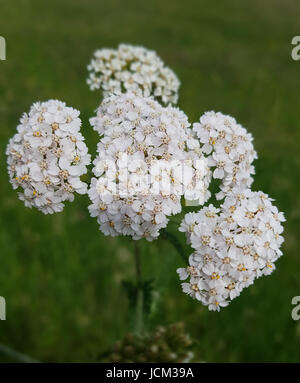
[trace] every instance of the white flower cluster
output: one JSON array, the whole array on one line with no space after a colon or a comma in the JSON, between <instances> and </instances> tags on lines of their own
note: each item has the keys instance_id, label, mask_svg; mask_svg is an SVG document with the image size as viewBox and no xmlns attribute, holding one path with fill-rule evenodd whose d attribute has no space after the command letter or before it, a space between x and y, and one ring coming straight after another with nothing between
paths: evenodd
<instances>
[{"instance_id":1,"label":"white flower cluster","mask_svg":"<svg viewBox=\"0 0 300 383\"><path fill-rule=\"evenodd\" d=\"M146 97L153 96L159 101L165 104L176 104L178 99L178 91L180 83L174 72L169 68L165 66L163 62L155 52L142 47L120 44L117 50L111 49L105 49L97 50L88 66L89 75L87 82L91 90L102 89L104 97L117 93L130 91L142 95Z\"/></svg>"},{"instance_id":2,"label":"white flower cluster","mask_svg":"<svg viewBox=\"0 0 300 383\"><path fill-rule=\"evenodd\" d=\"M213 177L222 180L220 187L221 191L216 195L217 199L223 199L229 191L233 191L242 187L245 188L250 187L253 181L251 175L255 173L252 163L257 156L252 143L253 139L252 135L244 128L232 117L219 112L217 113L210 111L201 116L200 123L193 123L193 129L202 144L202 149L204 153L209 155L208 160L209 166L214 169L213 173Z\"/></svg>"},{"instance_id":3,"label":"white flower cluster","mask_svg":"<svg viewBox=\"0 0 300 383\"><path fill-rule=\"evenodd\" d=\"M160 229L166 226L168 222L168 216L181 212L181 197L191 200L197 200L201 205L209 198L208 186L210 179L207 164L199 149L199 142L193 138L186 115L178 109L170 106L163 107L153 99L128 93L119 95L112 95L104 100L97 111L97 116L90 119L90 123L99 134L103 136L98 144L98 155L94 162L95 167L93 171L96 178L92 179L89 194L92 203L89 207L91 216L97 217L100 229L105 235L128 235L136 239L145 238L150 241L158 237Z\"/></svg>"},{"instance_id":4,"label":"white flower cluster","mask_svg":"<svg viewBox=\"0 0 300 383\"><path fill-rule=\"evenodd\" d=\"M17 132L10 140L6 151L9 176L14 189L22 188L23 192L18 193L19 197L27 207L34 207L46 214L62 211L64 206L63 202L67 200L72 201L74 197L73 192L83 194L87 192L87 185L80 180L80 176L87 172L86 165L90 164L90 156L80 131L81 122L78 111L57 100L50 100L46 102L32 104L29 114L23 115L17 128Z\"/></svg>"},{"instance_id":5,"label":"white flower cluster","mask_svg":"<svg viewBox=\"0 0 300 383\"><path fill-rule=\"evenodd\" d=\"M252 284L255 279L263 275L269 275L275 268L274 262L282 255L280 248L283 241L281 234L283 230L281 222L285 221L283 213L279 213L277 208L273 206L270 198L262 192L254 192L247 189L237 194L228 193L220 210L211 205L203 208L197 213L188 213L183 220L179 230L186 233L188 240L195 251L189 258L189 267L177 269L181 280L190 278L189 282L182 284L183 291L204 304L211 310L219 310L240 294L242 290Z\"/></svg>"}]
</instances>

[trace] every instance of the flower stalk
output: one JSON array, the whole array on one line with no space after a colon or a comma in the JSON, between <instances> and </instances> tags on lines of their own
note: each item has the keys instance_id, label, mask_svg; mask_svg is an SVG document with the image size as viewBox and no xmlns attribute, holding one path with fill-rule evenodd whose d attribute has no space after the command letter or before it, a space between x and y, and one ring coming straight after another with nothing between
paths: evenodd
<instances>
[{"instance_id":1,"label":"flower stalk","mask_svg":"<svg viewBox=\"0 0 300 383\"><path fill-rule=\"evenodd\" d=\"M140 246L139 241L134 241L134 253L135 261L136 283L136 306L135 327L135 331L136 335L141 335L143 331L143 326L144 328L143 321L144 297L142 285L141 261L141 257Z\"/></svg>"}]
</instances>

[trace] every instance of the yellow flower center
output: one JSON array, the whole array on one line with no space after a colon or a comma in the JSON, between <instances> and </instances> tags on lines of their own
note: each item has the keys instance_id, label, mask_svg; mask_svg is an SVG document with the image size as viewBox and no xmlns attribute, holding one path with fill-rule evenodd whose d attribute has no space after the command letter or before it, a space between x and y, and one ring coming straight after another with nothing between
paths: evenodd
<instances>
[{"instance_id":1,"label":"yellow flower center","mask_svg":"<svg viewBox=\"0 0 300 383\"><path fill-rule=\"evenodd\" d=\"M216 142L215 138L211 137L210 136L209 142L211 145L215 145L216 143Z\"/></svg>"},{"instance_id":2,"label":"yellow flower center","mask_svg":"<svg viewBox=\"0 0 300 383\"><path fill-rule=\"evenodd\" d=\"M201 243L204 245L209 245L210 241L210 236L206 236L205 235L201 236Z\"/></svg>"},{"instance_id":3,"label":"yellow flower center","mask_svg":"<svg viewBox=\"0 0 300 383\"><path fill-rule=\"evenodd\" d=\"M254 218L255 214L252 212L246 212L245 215L247 218L252 219Z\"/></svg>"},{"instance_id":4,"label":"yellow flower center","mask_svg":"<svg viewBox=\"0 0 300 383\"><path fill-rule=\"evenodd\" d=\"M105 204L101 203L99 204L99 208L101 211L105 211L107 208Z\"/></svg>"},{"instance_id":5,"label":"yellow flower center","mask_svg":"<svg viewBox=\"0 0 300 383\"><path fill-rule=\"evenodd\" d=\"M214 272L213 272L211 276L212 281L213 280L217 280L221 278L220 277L218 273Z\"/></svg>"},{"instance_id":6,"label":"yellow flower center","mask_svg":"<svg viewBox=\"0 0 300 383\"><path fill-rule=\"evenodd\" d=\"M235 282L230 282L232 283L228 284L227 289L232 290L235 288Z\"/></svg>"}]
</instances>

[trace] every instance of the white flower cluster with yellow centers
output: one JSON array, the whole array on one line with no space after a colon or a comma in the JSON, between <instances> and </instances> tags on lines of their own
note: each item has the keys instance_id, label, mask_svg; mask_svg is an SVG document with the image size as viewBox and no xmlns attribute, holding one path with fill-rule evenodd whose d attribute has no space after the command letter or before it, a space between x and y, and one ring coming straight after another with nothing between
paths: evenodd
<instances>
[{"instance_id":1,"label":"white flower cluster with yellow centers","mask_svg":"<svg viewBox=\"0 0 300 383\"><path fill-rule=\"evenodd\" d=\"M254 167L252 164L257 155L252 144L253 138L251 134L237 122L233 117L211 111L201 116L200 123L193 123L193 129L202 144L203 153L208 155L209 166L213 169L213 177L222 181L220 187L221 191L216 195L217 199L223 199L229 191L233 191L237 189L250 187L253 181L251 175L255 173Z\"/></svg>"},{"instance_id":2,"label":"white flower cluster with yellow centers","mask_svg":"<svg viewBox=\"0 0 300 383\"><path fill-rule=\"evenodd\" d=\"M167 225L168 217L181 211L181 198L196 200L202 205L209 198L208 186L210 179L207 164L199 149L199 142L193 137L188 120L185 114L177 108L163 107L157 102L151 98L147 98L130 93L118 95L113 95L105 99L97 110L97 116L89 120L91 124L101 137L97 147L98 155L94 162L94 174L89 191L89 196L92 202L89 208L91 216L97 217L100 229L106 236L127 235L137 240L143 238L151 241L159 236L159 230Z\"/></svg>"},{"instance_id":3,"label":"white flower cluster with yellow centers","mask_svg":"<svg viewBox=\"0 0 300 383\"><path fill-rule=\"evenodd\" d=\"M186 233L189 242L195 251L189 258L189 267L177 269L181 280L190 278L188 283L182 283L183 291L199 301L211 310L219 310L240 294L242 290L252 284L255 279L263 275L269 275L275 268L274 262L282 255L280 248L283 241L281 234L283 230L281 222L285 221L283 213L279 213L277 208L273 206L270 198L262 192L253 192L247 188L237 194L228 193L221 208L217 209L211 205L203 208L198 213L188 213L182 222L179 230Z\"/></svg>"},{"instance_id":4,"label":"white flower cluster with yellow centers","mask_svg":"<svg viewBox=\"0 0 300 383\"><path fill-rule=\"evenodd\" d=\"M89 75L87 82L91 90L102 89L104 98L114 93L125 92L129 91L147 97L152 96L164 104L176 104L178 99L178 91L180 83L176 75L170 68L166 67L155 51L149 50L143 47L121 44L116 50L112 49L105 49L97 50L88 66Z\"/></svg>"},{"instance_id":5,"label":"white flower cluster with yellow centers","mask_svg":"<svg viewBox=\"0 0 300 383\"><path fill-rule=\"evenodd\" d=\"M87 193L87 185L80 180L80 176L87 172L86 165L90 164L90 156L80 131L81 122L78 111L57 100L50 100L46 102L33 104L28 114L23 115L17 128L17 132L10 140L6 151L9 176L14 189L20 188L24 190L18 193L19 197L27 207L34 207L46 214L62 211L64 206L63 202L67 200L73 201L75 192L82 194Z\"/></svg>"}]
</instances>

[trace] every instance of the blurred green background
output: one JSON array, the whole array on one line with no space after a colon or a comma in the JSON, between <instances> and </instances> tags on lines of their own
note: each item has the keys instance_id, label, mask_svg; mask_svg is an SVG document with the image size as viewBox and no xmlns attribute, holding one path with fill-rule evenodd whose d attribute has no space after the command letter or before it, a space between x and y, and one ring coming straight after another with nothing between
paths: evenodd
<instances>
[{"instance_id":1,"label":"blurred green background","mask_svg":"<svg viewBox=\"0 0 300 383\"><path fill-rule=\"evenodd\" d=\"M279 209L286 213L284 255L277 263L278 268L271 276L260 279L220 313L211 312L182 293L176 271L183 263L175 249L161 239L151 244L143 243L142 265L144 278L154 278L155 302L149 326L184 321L188 332L197 340L197 351L203 360L210 362L300 362L300 323L291 319L292 297L300 294L299 224L300 217L299 92L300 63L291 59L291 37L300 34L299 12L300 6L298 0L253 0L249 2L230 0L216 3L210 0L134 1L114 0L53 0L49 2L34 0L0 1L0 34L7 40L7 61L0 61L0 175L1 179L0 200L0 295L7 299L7 321L0 321L0 342L40 360L49 362L92 361L115 341L123 337L129 330L127 298L121 280L134 280L133 246L131 240L104 237L99 231L96 220L88 217L88 196L78 196L73 204L68 203L62 213L50 216L25 208L10 186L6 170L5 148L9 138L13 135L20 116L35 101L57 98L82 111L83 129L91 153L95 154L97 135L87 123L100 101L100 93L90 91L85 83L87 75L86 67L95 48L116 47L121 42L141 45L156 50L168 66L175 70L182 83L179 104L193 122L205 111L213 109L234 115L255 137L255 147L259 154L254 189L263 191L275 198ZM184 234L178 234L179 241L185 246ZM0 361L10 361L7 357L0 356ZM176 222L169 226L176 232Z\"/></svg>"}]
</instances>

